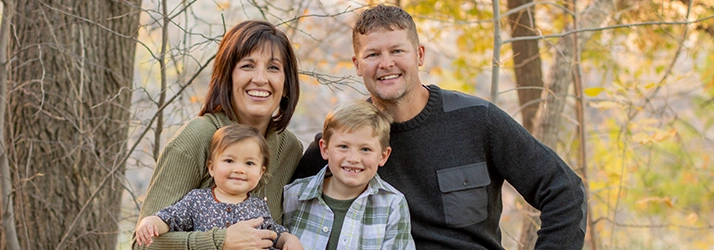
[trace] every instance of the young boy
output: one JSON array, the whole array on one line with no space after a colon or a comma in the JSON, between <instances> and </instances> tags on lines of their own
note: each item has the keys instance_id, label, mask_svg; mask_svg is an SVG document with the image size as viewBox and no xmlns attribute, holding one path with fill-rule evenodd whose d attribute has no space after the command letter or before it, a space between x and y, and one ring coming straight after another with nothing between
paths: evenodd
<instances>
[{"instance_id":1,"label":"young boy","mask_svg":"<svg viewBox=\"0 0 714 250\"><path fill-rule=\"evenodd\" d=\"M319 143L322 157L329 162L319 173L314 176L297 180L284 188L284 221L286 226L299 238L305 249L415 249L411 231L410 218L406 201L403 195L376 175L377 169L385 164L391 152L389 141L391 117L379 111L376 107L364 101L353 101L338 105L327 116L324 123L323 136Z\"/></svg>"},{"instance_id":2,"label":"young boy","mask_svg":"<svg viewBox=\"0 0 714 250\"><path fill-rule=\"evenodd\" d=\"M136 238L139 245L150 245L155 237L170 231L206 231L216 228L226 228L239 221L253 219L259 217L265 218L259 228L273 230L279 235L273 246L282 249L300 250L302 247L297 237L288 233L287 229L277 223L271 218L267 203L263 200L250 195L251 191L265 185L266 181L265 170L268 165L269 151L267 143L255 128L246 125L236 124L231 124L216 131L212 138L209 154L210 159L207 163L210 175L214 178L215 186L211 188L193 190L177 203L141 220L136 230Z\"/></svg>"}]
</instances>

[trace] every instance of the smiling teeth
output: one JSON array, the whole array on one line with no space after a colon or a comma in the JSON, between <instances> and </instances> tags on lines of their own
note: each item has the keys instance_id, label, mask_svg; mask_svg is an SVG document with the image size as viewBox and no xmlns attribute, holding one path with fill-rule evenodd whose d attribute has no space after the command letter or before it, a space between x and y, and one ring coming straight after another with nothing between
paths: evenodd
<instances>
[{"instance_id":1,"label":"smiling teeth","mask_svg":"<svg viewBox=\"0 0 714 250\"><path fill-rule=\"evenodd\" d=\"M380 80L387 80L396 78L400 75L388 75L390 76L385 76L378 79Z\"/></svg>"},{"instance_id":2,"label":"smiling teeth","mask_svg":"<svg viewBox=\"0 0 714 250\"><path fill-rule=\"evenodd\" d=\"M246 93L252 96L261 97L267 97L271 94L267 91L251 90Z\"/></svg>"},{"instance_id":3,"label":"smiling teeth","mask_svg":"<svg viewBox=\"0 0 714 250\"><path fill-rule=\"evenodd\" d=\"M355 173L360 173L364 171L365 170L359 169L349 168L343 167L342 169L348 172Z\"/></svg>"}]
</instances>

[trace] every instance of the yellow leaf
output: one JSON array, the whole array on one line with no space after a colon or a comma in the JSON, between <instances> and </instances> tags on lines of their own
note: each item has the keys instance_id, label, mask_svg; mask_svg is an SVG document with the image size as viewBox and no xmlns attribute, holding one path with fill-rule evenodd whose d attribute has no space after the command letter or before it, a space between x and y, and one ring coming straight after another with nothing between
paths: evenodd
<instances>
[{"instance_id":1,"label":"yellow leaf","mask_svg":"<svg viewBox=\"0 0 714 250\"><path fill-rule=\"evenodd\" d=\"M601 109L609 109L614 108L618 106L618 103L611 101L602 101L600 102L593 102L589 103L590 106L594 108Z\"/></svg>"},{"instance_id":2,"label":"yellow leaf","mask_svg":"<svg viewBox=\"0 0 714 250\"><path fill-rule=\"evenodd\" d=\"M590 88L586 88L584 91L585 94L592 97L599 95L601 92L605 90L605 88L599 87L594 87Z\"/></svg>"},{"instance_id":3,"label":"yellow leaf","mask_svg":"<svg viewBox=\"0 0 714 250\"><path fill-rule=\"evenodd\" d=\"M667 139L676 135L677 131L676 129L670 129L669 131L665 132L658 131L653 137L653 140L657 142L661 142Z\"/></svg>"},{"instance_id":4,"label":"yellow leaf","mask_svg":"<svg viewBox=\"0 0 714 250\"><path fill-rule=\"evenodd\" d=\"M199 97L194 95L195 96L191 96L190 98L190 102L192 103L196 103L199 102Z\"/></svg>"},{"instance_id":5,"label":"yellow leaf","mask_svg":"<svg viewBox=\"0 0 714 250\"><path fill-rule=\"evenodd\" d=\"M230 8L231 4L231 2L229 1L224 1L226 2L221 2L217 3L217 8L220 10L225 10Z\"/></svg>"},{"instance_id":6,"label":"yellow leaf","mask_svg":"<svg viewBox=\"0 0 714 250\"><path fill-rule=\"evenodd\" d=\"M298 50L300 48L300 44L298 43L292 43L293 46L295 50Z\"/></svg>"},{"instance_id":7,"label":"yellow leaf","mask_svg":"<svg viewBox=\"0 0 714 250\"><path fill-rule=\"evenodd\" d=\"M655 84L654 83L650 83L646 85L645 84L645 89L649 89L655 86Z\"/></svg>"}]
</instances>

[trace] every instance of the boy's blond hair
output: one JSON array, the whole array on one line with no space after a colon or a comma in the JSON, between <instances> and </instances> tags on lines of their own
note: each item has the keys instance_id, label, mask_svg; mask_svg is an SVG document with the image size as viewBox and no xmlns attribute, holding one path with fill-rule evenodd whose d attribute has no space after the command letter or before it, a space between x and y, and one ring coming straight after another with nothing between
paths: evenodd
<instances>
[{"instance_id":1,"label":"boy's blond hair","mask_svg":"<svg viewBox=\"0 0 714 250\"><path fill-rule=\"evenodd\" d=\"M260 135L259 130L250 126L241 124L233 123L217 130L213 135L209 150L209 159L207 163L211 161L231 145L248 140L254 140L259 145L262 158L262 166L266 166L266 169L260 180L254 190L259 190L267 184L269 177L267 169L269 165L270 151L267 143L264 137Z\"/></svg>"},{"instance_id":2,"label":"boy's blond hair","mask_svg":"<svg viewBox=\"0 0 714 250\"><path fill-rule=\"evenodd\" d=\"M359 16L352 31L353 49L356 55L360 46L359 40L357 39L358 35L367 35L373 32L383 31L406 30L410 41L415 45L419 45L419 40L415 23L411 15L402 9L396 6L378 5L364 11Z\"/></svg>"},{"instance_id":3,"label":"boy's blond hair","mask_svg":"<svg viewBox=\"0 0 714 250\"><path fill-rule=\"evenodd\" d=\"M380 111L372 104L362 100L355 100L338 104L325 118L323 129L323 139L327 145L330 139L335 130L352 131L365 127L369 127L373 129L373 136L378 138L383 151L389 146L390 132L390 125L393 120L392 117Z\"/></svg>"}]
</instances>

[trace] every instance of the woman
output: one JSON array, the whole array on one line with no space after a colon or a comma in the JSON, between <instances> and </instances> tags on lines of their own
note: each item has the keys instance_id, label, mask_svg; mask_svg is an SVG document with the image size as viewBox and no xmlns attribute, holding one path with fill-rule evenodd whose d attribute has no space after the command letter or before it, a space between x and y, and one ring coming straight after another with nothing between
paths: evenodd
<instances>
[{"instance_id":1,"label":"woman","mask_svg":"<svg viewBox=\"0 0 714 250\"><path fill-rule=\"evenodd\" d=\"M211 187L212 181L205 165L212 135L217 129L234 122L255 127L265 136L270 148L270 165L267 172L271 178L266 187L252 194L266 199L271 213L277 222L282 223L282 196L283 186L288 183L300 159L303 148L295 135L286 129L295 109L299 95L299 85L297 69L297 60L287 36L267 21L244 21L228 31L221 41L214 64L211 81L204 105L198 117L185 124L166 145L159 158L150 181L145 200L140 211L139 220L154 213L160 209L176 202L193 189ZM226 229L216 229L206 232L171 232L154 239L151 248L174 249L214 249L266 248L272 245L272 240L277 236L272 231L254 229L263 218L236 223ZM133 248L139 248L136 243Z\"/></svg>"}]
</instances>

